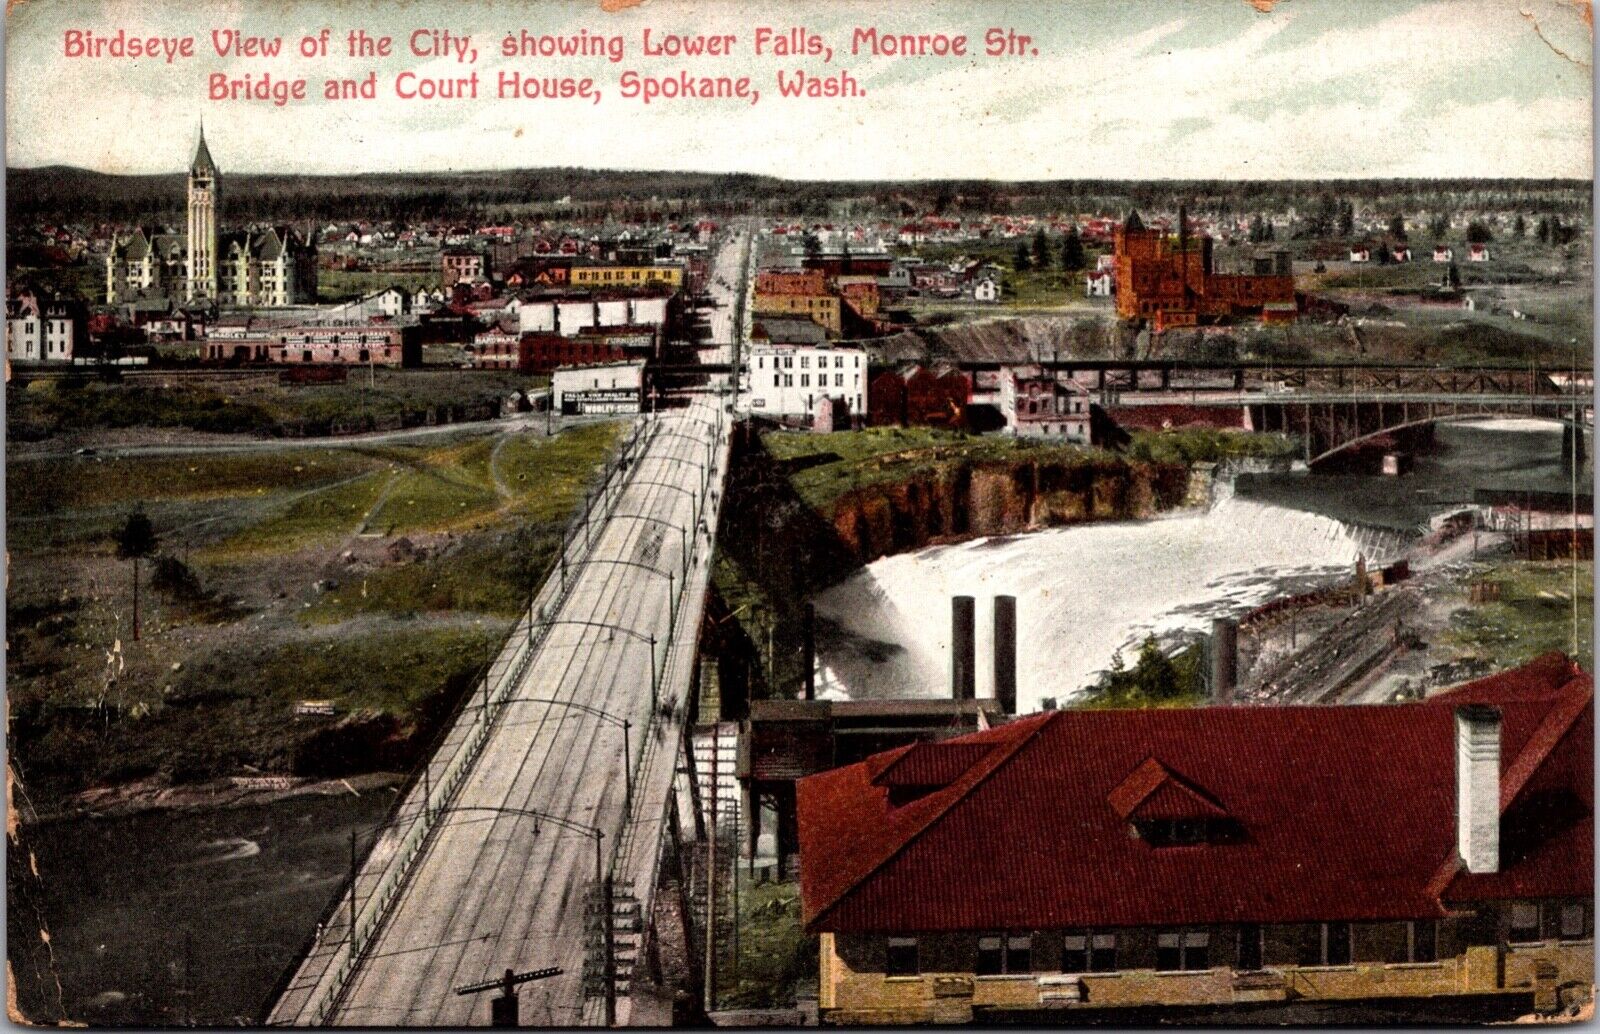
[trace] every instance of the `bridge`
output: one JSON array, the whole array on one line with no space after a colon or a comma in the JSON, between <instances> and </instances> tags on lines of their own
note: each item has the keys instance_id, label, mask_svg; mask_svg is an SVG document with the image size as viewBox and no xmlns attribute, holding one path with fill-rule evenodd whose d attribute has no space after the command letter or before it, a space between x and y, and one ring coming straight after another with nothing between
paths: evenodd
<instances>
[{"instance_id":1,"label":"bridge","mask_svg":"<svg viewBox=\"0 0 1600 1034\"><path fill-rule=\"evenodd\" d=\"M1571 428L1593 428L1593 409L1588 395L1454 391L1433 392L1384 392L1358 391L1331 391L1145 393L1135 397L1121 397L1120 406L1181 404L1185 406L1241 410L1244 426L1253 431L1284 433L1302 439L1306 463L1315 465L1359 444L1384 436L1443 423L1495 418L1530 418L1559 421ZM1574 445L1570 429L1564 442L1564 455L1575 449L1583 456L1581 435ZM1481 380L1478 387L1494 386Z\"/></svg>"},{"instance_id":2,"label":"bridge","mask_svg":"<svg viewBox=\"0 0 1600 1034\"><path fill-rule=\"evenodd\" d=\"M270 1013L271 1025L484 1026L489 1018L481 1001L455 994L453 988L495 980L507 970L558 969L523 1000L523 1022L536 1025L627 1024L631 1018L634 968L645 964L655 878L672 824L673 784L677 775L731 438L725 383L714 380L684 406L639 418L566 535L541 587L485 676L462 703L434 752L407 786L369 846L352 841L351 876ZM733 362L746 330L742 294L750 251L749 237L741 234L723 245L716 262L731 298L712 331Z\"/></svg>"}]
</instances>

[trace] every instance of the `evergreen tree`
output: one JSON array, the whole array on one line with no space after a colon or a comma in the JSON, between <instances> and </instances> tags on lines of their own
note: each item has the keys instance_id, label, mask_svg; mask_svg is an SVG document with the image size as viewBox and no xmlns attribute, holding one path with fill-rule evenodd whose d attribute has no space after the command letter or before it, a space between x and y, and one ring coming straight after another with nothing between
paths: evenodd
<instances>
[{"instance_id":1,"label":"evergreen tree","mask_svg":"<svg viewBox=\"0 0 1600 1034\"><path fill-rule=\"evenodd\" d=\"M1061 253L1061 268L1069 273L1083 269L1086 264L1086 257L1081 238L1075 224L1069 231L1064 240Z\"/></svg>"},{"instance_id":2,"label":"evergreen tree","mask_svg":"<svg viewBox=\"0 0 1600 1034\"><path fill-rule=\"evenodd\" d=\"M1394 214L1390 220L1388 230L1389 234L1395 241L1404 242L1407 240L1407 236L1405 222L1403 215L1399 214Z\"/></svg>"},{"instance_id":3,"label":"evergreen tree","mask_svg":"<svg viewBox=\"0 0 1600 1034\"><path fill-rule=\"evenodd\" d=\"M1033 239L1033 263L1036 268L1043 270L1048 269L1050 265L1050 252L1048 240L1043 227L1037 229Z\"/></svg>"},{"instance_id":4,"label":"evergreen tree","mask_svg":"<svg viewBox=\"0 0 1600 1034\"><path fill-rule=\"evenodd\" d=\"M1548 217L1542 217L1539 222L1536 231L1536 237L1541 244L1546 244L1550 243L1551 237L1551 229Z\"/></svg>"},{"instance_id":5,"label":"evergreen tree","mask_svg":"<svg viewBox=\"0 0 1600 1034\"><path fill-rule=\"evenodd\" d=\"M1027 245L1023 243L1019 242L1016 247L1013 264L1014 271L1023 272L1031 269L1031 262L1030 253Z\"/></svg>"},{"instance_id":6,"label":"evergreen tree","mask_svg":"<svg viewBox=\"0 0 1600 1034\"><path fill-rule=\"evenodd\" d=\"M1513 233L1516 238L1520 239L1524 237L1526 233L1526 222L1524 216L1519 212L1513 224Z\"/></svg>"},{"instance_id":7,"label":"evergreen tree","mask_svg":"<svg viewBox=\"0 0 1600 1034\"><path fill-rule=\"evenodd\" d=\"M1353 232L1353 204L1347 200L1341 204L1338 219L1338 234L1342 237L1349 237Z\"/></svg>"}]
</instances>

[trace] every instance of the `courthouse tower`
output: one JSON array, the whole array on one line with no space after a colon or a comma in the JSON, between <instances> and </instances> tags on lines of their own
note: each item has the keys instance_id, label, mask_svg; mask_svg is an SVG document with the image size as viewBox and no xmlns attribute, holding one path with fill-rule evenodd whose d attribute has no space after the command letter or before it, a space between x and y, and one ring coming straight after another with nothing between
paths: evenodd
<instances>
[{"instance_id":1,"label":"courthouse tower","mask_svg":"<svg viewBox=\"0 0 1600 1034\"><path fill-rule=\"evenodd\" d=\"M218 251L217 205L221 177L207 149L202 126L198 146L189 171L187 210L187 300L212 300L218 298Z\"/></svg>"}]
</instances>

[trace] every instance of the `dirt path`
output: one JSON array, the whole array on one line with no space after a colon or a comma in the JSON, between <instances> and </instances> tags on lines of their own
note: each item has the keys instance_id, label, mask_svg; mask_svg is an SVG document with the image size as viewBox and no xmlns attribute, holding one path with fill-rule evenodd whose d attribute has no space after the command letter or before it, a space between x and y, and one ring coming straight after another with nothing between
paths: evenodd
<instances>
[{"instance_id":1,"label":"dirt path","mask_svg":"<svg viewBox=\"0 0 1600 1034\"><path fill-rule=\"evenodd\" d=\"M512 440L512 434L506 433L497 438L488 458L488 469L496 491L503 503L512 499L514 494L509 485L504 481L499 466L500 453L505 445Z\"/></svg>"}]
</instances>

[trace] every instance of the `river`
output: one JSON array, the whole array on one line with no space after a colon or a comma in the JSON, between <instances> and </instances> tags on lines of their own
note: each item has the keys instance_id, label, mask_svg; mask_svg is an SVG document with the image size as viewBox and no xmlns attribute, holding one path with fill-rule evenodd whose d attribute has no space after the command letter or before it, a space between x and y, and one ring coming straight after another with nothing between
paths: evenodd
<instances>
[{"instance_id":1,"label":"river","mask_svg":"<svg viewBox=\"0 0 1600 1034\"><path fill-rule=\"evenodd\" d=\"M1168 641L1209 628L1211 618L1243 611L1276 596L1350 578L1358 556L1375 566L1401 556L1433 515L1470 499L1474 487L1561 490L1571 484L1560 463L1560 426L1530 421L1495 421L1480 426L1441 426L1434 448L1404 477L1294 473L1242 475L1207 511L1185 512L1148 521L1091 524L941 546L879 560L817 596L818 695L836 699L935 697L949 694L950 596L961 594L977 597L977 681L979 697L992 695L991 596L1017 596L1018 709L1024 713L1039 709L1048 698L1067 703L1093 684L1118 650L1131 662L1131 649L1148 634ZM1585 475L1579 490L1588 491L1593 479Z\"/></svg>"},{"instance_id":2,"label":"river","mask_svg":"<svg viewBox=\"0 0 1600 1034\"><path fill-rule=\"evenodd\" d=\"M355 796L297 797L267 805L152 812L121 818L64 820L21 829L20 848L8 861L37 867L38 880L23 883L13 874L8 890L8 952L22 1013L47 1023L64 1017L98 1026L227 1026L257 1022L266 998L299 954L348 871L350 831L381 824L395 799L388 788Z\"/></svg>"}]
</instances>

